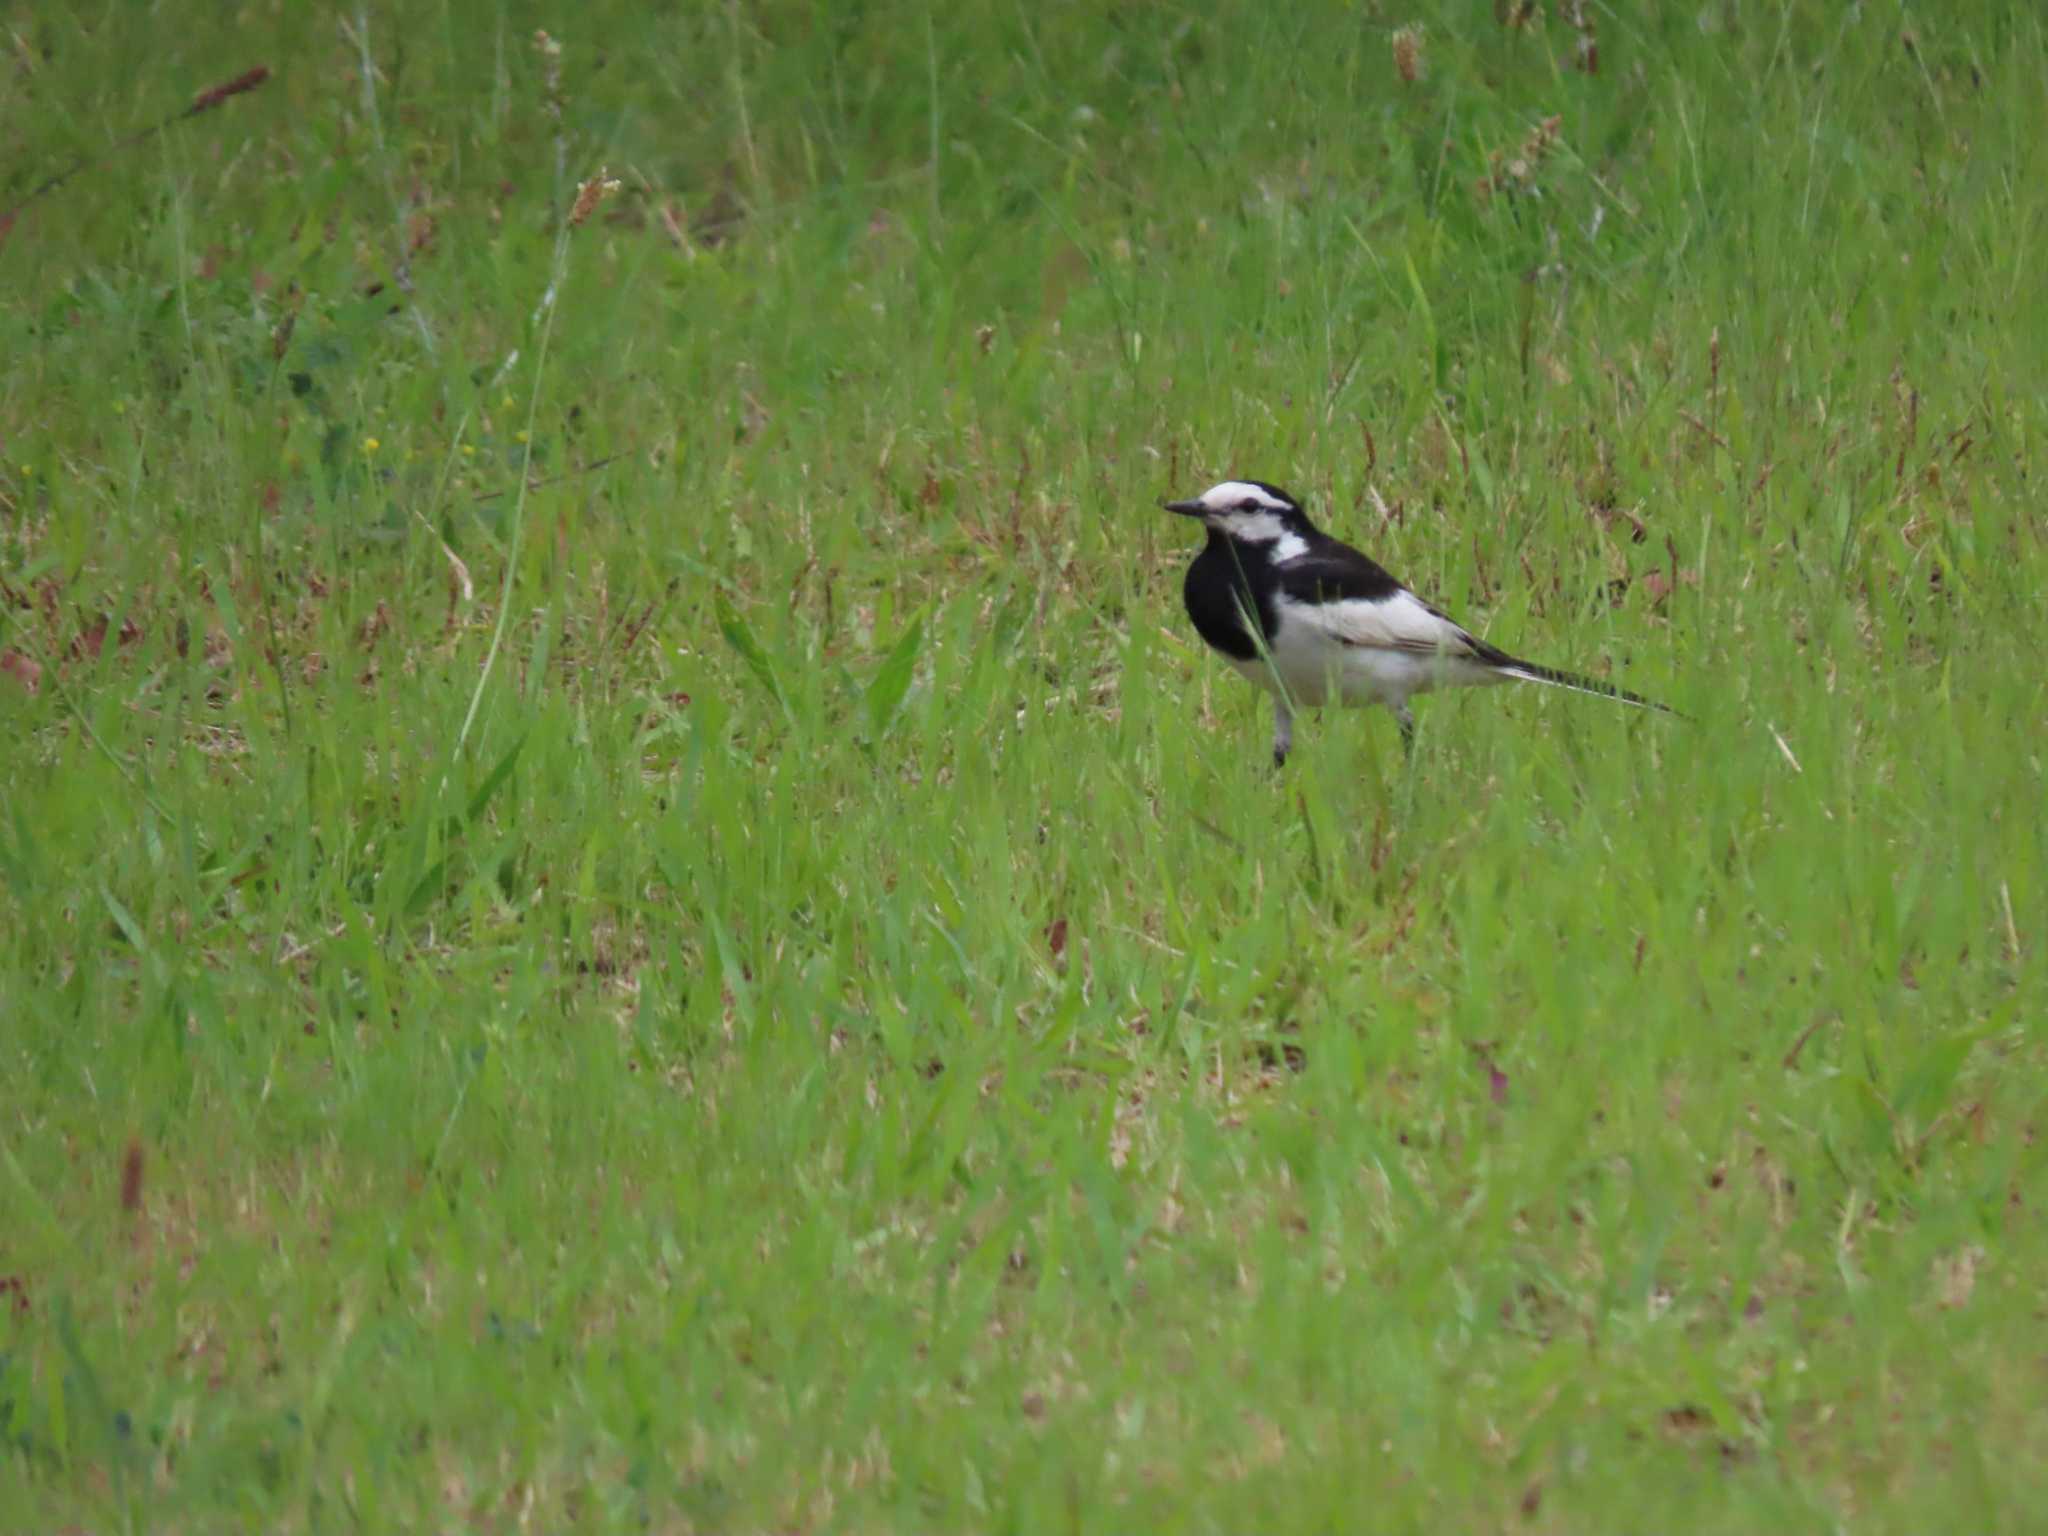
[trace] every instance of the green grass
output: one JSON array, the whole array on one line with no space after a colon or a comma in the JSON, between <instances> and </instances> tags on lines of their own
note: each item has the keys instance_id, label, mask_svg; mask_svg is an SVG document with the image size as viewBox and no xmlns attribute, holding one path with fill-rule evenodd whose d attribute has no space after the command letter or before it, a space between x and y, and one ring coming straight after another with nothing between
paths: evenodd
<instances>
[{"instance_id":1,"label":"green grass","mask_svg":"<svg viewBox=\"0 0 2048 1536\"><path fill-rule=\"evenodd\" d=\"M255 63L272 81L98 163L18 213L0 256L0 1527L169 1530L2025 1530L2048 1472L2043 1354L2048 866L2041 648L2048 359L2048 31L2026 4L1593 6L1598 73L1556 13L1516 29L1476 2L1423 12L1423 78L1401 80L1377 5L504 7L450 0L436 8L17 9L6 30L3 207ZM1383 713L1308 715L1276 777L1263 702L1198 648L1178 605L1190 531L1154 506L1230 473L1273 479L1499 644L1670 700L1689 725L1536 689L1426 700L1412 767ZM601 164L625 187L566 237L561 215ZM561 39L557 120L531 32Z\"/></svg>"}]
</instances>

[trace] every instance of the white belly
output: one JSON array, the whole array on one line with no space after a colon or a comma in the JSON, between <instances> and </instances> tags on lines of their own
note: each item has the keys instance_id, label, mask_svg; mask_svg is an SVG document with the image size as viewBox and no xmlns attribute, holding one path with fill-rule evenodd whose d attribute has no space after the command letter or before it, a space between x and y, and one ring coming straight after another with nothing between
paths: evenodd
<instances>
[{"instance_id":1,"label":"white belly","mask_svg":"<svg viewBox=\"0 0 2048 1536\"><path fill-rule=\"evenodd\" d=\"M1326 634L1284 624L1272 645L1270 670L1264 659L1230 663L1245 677L1271 692L1282 693L1293 704L1312 707L1334 702L1346 705L1380 704L1399 712L1409 696L1445 686L1467 686L1507 681L1493 670L1456 656L1333 643Z\"/></svg>"}]
</instances>

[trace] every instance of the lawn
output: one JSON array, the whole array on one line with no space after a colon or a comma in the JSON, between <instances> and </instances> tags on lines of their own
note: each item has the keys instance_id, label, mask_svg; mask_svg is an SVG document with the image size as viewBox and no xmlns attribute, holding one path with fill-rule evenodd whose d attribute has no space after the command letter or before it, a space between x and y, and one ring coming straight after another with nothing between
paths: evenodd
<instances>
[{"instance_id":1,"label":"lawn","mask_svg":"<svg viewBox=\"0 0 2048 1536\"><path fill-rule=\"evenodd\" d=\"M1300 1531L2028 1531L2048 1480L2048 779L2042 634L2048 433L2048 21L2028 3L1362 4L441 4L12 9L0 41L0 1527L7 1530ZM1264 700L1201 648L1179 605L1195 532L1156 503L1248 476L1275 482L1497 645L1669 701L1683 720L1535 687L1425 698L1412 758L1383 712L1305 714L1276 774Z\"/></svg>"}]
</instances>

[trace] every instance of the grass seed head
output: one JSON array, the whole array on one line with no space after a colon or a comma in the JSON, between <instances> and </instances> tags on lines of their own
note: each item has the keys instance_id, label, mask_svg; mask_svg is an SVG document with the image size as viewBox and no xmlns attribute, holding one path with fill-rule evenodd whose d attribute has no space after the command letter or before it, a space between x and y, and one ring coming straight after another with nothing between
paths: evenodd
<instances>
[{"instance_id":1,"label":"grass seed head","mask_svg":"<svg viewBox=\"0 0 2048 1536\"><path fill-rule=\"evenodd\" d=\"M1475 189L1479 202L1484 206L1495 193L1535 193L1539 168L1561 137L1562 115L1552 115L1539 121L1512 152L1496 150L1489 156L1489 171L1475 182Z\"/></svg>"},{"instance_id":2,"label":"grass seed head","mask_svg":"<svg viewBox=\"0 0 2048 1536\"><path fill-rule=\"evenodd\" d=\"M141 1209L144 1179L144 1152L140 1138L131 1138L125 1147L121 1169L120 1192L120 1206L123 1211L132 1215Z\"/></svg>"},{"instance_id":3,"label":"grass seed head","mask_svg":"<svg viewBox=\"0 0 2048 1536\"><path fill-rule=\"evenodd\" d=\"M1414 84L1422 78L1425 68L1423 51L1424 29L1420 23L1412 23L1395 31L1391 40L1393 60L1397 74L1404 83Z\"/></svg>"},{"instance_id":4,"label":"grass seed head","mask_svg":"<svg viewBox=\"0 0 2048 1536\"><path fill-rule=\"evenodd\" d=\"M541 62L544 104L548 114L559 122L565 102L561 87L561 45L544 30L537 30L534 35L533 44Z\"/></svg>"},{"instance_id":5,"label":"grass seed head","mask_svg":"<svg viewBox=\"0 0 2048 1536\"><path fill-rule=\"evenodd\" d=\"M609 175L606 168L601 167L596 175L580 184L568 218L571 228L582 225L599 205L619 190L621 183Z\"/></svg>"},{"instance_id":6,"label":"grass seed head","mask_svg":"<svg viewBox=\"0 0 2048 1536\"><path fill-rule=\"evenodd\" d=\"M1562 19L1574 29L1576 40L1574 48L1573 67L1582 73L1597 74L1599 66L1597 33L1594 20L1587 12L1584 0L1559 0L1558 11Z\"/></svg>"}]
</instances>

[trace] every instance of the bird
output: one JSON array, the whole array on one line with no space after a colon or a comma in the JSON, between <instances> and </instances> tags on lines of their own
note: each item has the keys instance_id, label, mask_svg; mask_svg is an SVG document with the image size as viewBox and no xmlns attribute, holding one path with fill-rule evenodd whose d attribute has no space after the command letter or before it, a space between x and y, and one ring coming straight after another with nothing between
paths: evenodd
<instances>
[{"instance_id":1,"label":"bird","mask_svg":"<svg viewBox=\"0 0 2048 1536\"><path fill-rule=\"evenodd\" d=\"M1274 698L1273 762L1283 767L1292 745L1293 711L1300 706L1381 704L1395 714L1405 746L1413 750L1414 721L1409 698L1436 688L1525 681L1597 695L1628 705L1676 714L1665 705L1597 680L1522 660L1473 635L1360 551L1318 529L1295 498L1271 483L1227 479L1192 499L1163 501L1164 510L1203 521L1207 541L1186 572L1182 594L1188 614L1203 642Z\"/></svg>"}]
</instances>

